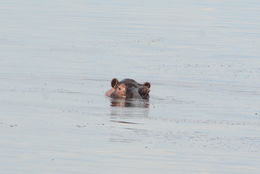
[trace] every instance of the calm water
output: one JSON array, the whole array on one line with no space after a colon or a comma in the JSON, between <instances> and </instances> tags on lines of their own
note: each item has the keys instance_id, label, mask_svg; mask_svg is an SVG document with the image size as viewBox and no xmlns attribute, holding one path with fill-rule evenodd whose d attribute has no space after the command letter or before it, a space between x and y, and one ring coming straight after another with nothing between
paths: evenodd
<instances>
[{"instance_id":1,"label":"calm water","mask_svg":"<svg viewBox=\"0 0 260 174\"><path fill-rule=\"evenodd\" d=\"M214 1L206 0L198 2L189 0L181 1L174 0L156 1L137 0L119 1L69 1L47 0L42 2L34 1L0 0L0 155L0 171L5 174L38 173L47 174L66 173L81 174L119 173L163 174L182 173L260 173L260 167L260 56L260 2L255 0L246 1L238 0ZM110 87L110 80L115 77L119 79L133 78L140 82L148 81L152 84L150 101L134 107L112 107L110 99L103 95Z\"/></svg>"}]
</instances>

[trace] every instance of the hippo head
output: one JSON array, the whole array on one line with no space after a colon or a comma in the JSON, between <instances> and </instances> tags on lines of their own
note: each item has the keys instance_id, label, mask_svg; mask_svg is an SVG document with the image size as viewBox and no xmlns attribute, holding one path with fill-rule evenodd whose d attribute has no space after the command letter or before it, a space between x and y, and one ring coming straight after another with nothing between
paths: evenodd
<instances>
[{"instance_id":1,"label":"hippo head","mask_svg":"<svg viewBox=\"0 0 260 174\"><path fill-rule=\"evenodd\" d=\"M150 88L151 86L149 82L146 82L142 84L137 83L135 80L131 79L125 79L121 81L118 81L115 77L111 82L112 89L107 92L107 96L109 96L113 98L128 98L126 99L133 98L148 99L149 97Z\"/></svg>"}]
</instances>

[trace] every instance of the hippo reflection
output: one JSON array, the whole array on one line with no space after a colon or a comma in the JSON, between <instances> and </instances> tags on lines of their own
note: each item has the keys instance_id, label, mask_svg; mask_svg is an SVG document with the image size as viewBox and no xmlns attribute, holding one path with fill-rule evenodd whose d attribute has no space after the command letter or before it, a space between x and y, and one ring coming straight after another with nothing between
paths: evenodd
<instances>
[{"instance_id":1,"label":"hippo reflection","mask_svg":"<svg viewBox=\"0 0 260 174\"><path fill-rule=\"evenodd\" d=\"M149 107L149 103L148 100L143 100L129 99L125 100L127 99L119 99L111 98L111 106L127 107L134 107L147 108Z\"/></svg>"},{"instance_id":2,"label":"hippo reflection","mask_svg":"<svg viewBox=\"0 0 260 174\"><path fill-rule=\"evenodd\" d=\"M125 79L121 81L118 81L115 77L113 80L112 78L111 84L112 88L105 93L105 95L112 98L111 101L112 106L134 106L138 103L138 105L141 104L140 101L146 101L149 99L149 95L150 89L151 86L149 82L146 82L142 84L136 82L135 80L131 79ZM137 103L137 101L136 99L139 99Z\"/></svg>"}]
</instances>

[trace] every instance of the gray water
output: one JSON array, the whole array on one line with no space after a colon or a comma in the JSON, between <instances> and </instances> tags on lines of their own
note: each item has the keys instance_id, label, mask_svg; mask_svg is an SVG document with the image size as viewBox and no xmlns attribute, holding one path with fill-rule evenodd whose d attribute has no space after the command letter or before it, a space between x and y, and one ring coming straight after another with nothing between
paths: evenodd
<instances>
[{"instance_id":1,"label":"gray water","mask_svg":"<svg viewBox=\"0 0 260 174\"><path fill-rule=\"evenodd\" d=\"M82 0L70 1L65 0L25 1L0 1L0 167L0 172L6 174L21 174L35 173L44 174L71 173L75 174L126 173L157 174L188 173L253 173L258 174L260 170L260 57L260 2L256 0L243 1L228 0L224 1L210 0L197 1L186 0L182 1L172 0L157 1L153 0L101 1ZM141 83L147 81L152 84L149 103L135 107L113 107L109 98L103 95L110 87L110 80L115 77L121 80L125 78L133 78Z\"/></svg>"}]
</instances>

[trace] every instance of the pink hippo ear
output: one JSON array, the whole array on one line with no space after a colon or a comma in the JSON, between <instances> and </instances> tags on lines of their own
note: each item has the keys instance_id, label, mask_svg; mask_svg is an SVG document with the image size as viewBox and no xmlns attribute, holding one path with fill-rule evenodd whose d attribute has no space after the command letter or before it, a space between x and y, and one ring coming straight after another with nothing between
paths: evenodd
<instances>
[{"instance_id":1,"label":"pink hippo ear","mask_svg":"<svg viewBox=\"0 0 260 174\"><path fill-rule=\"evenodd\" d=\"M112 88L116 88L119 82L116 78L113 78L111 82L111 84Z\"/></svg>"},{"instance_id":2,"label":"pink hippo ear","mask_svg":"<svg viewBox=\"0 0 260 174\"><path fill-rule=\"evenodd\" d=\"M152 85L148 82L145 82L143 85L148 88L152 87L150 86Z\"/></svg>"}]
</instances>

